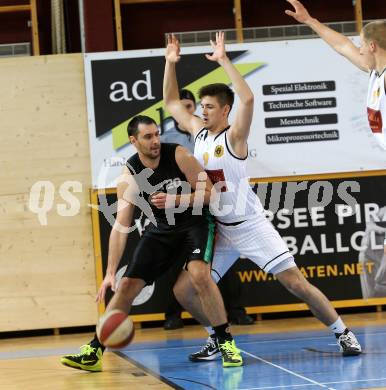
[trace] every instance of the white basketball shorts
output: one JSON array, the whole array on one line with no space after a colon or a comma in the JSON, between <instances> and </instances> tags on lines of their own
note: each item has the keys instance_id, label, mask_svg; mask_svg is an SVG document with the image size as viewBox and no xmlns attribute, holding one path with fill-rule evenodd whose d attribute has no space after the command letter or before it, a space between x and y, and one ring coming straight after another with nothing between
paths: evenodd
<instances>
[{"instance_id":1,"label":"white basketball shorts","mask_svg":"<svg viewBox=\"0 0 386 390\"><path fill-rule=\"evenodd\" d=\"M212 263L212 276L217 282L237 260L241 256L246 257L252 261L264 271L267 272L278 270L282 271L296 266L293 259L286 244L274 227L267 219L263 213L255 215L246 221L234 226L227 226L217 222L217 230L214 255ZM276 267L285 260L291 260L284 262L289 265L285 267Z\"/></svg>"}]
</instances>

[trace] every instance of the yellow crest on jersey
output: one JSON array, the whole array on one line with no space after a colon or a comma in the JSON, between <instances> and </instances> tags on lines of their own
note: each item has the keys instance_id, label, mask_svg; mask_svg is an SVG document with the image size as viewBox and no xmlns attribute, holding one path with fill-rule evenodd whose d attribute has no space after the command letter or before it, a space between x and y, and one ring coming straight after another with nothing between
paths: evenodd
<instances>
[{"instance_id":1,"label":"yellow crest on jersey","mask_svg":"<svg viewBox=\"0 0 386 390\"><path fill-rule=\"evenodd\" d=\"M377 89L373 91L372 98L372 103L376 103L378 100L380 96L381 90L379 86Z\"/></svg>"},{"instance_id":2,"label":"yellow crest on jersey","mask_svg":"<svg viewBox=\"0 0 386 390\"><path fill-rule=\"evenodd\" d=\"M209 157L209 153L207 152L206 151L203 155L204 165L206 166L208 163Z\"/></svg>"},{"instance_id":3,"label":"yellow crest on jersey","mask_svg":"<svg viewBox=\"0 0 386 390\"><path fill-rule=\"evenodd\" d=\"M222 145L218 145L218 147L217 145L214 152L214 156L220 158L218 157L222 157L224 153L224 147Z\"/></svg>"}]
</instances>

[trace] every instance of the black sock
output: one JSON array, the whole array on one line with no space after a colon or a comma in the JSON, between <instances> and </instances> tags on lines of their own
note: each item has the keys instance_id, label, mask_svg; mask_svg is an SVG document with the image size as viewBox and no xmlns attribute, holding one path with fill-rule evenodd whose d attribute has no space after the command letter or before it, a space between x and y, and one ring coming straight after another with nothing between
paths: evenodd
<instances>
[{"instance_id":1,"label":"black sock","mask_svg":"<svg viewBox=\"0 0 386 390\"><path fill-rule=\"evenodd\" d=\"M96 348L96 349L101 348L102 352L103 353L105 349L105 346L102 345L98 339L97 335L95 333L93 340L89 343L91 347Z\"/></svg>"},{"instance_id":2,"label":"black sock","mask_svg":"<svg viewBox=\"0 0 386 390\"><path fill-rule=\"evenodd\" d=\"M213 328L216 337L219 343L222 343L226 341L231 341L234 339L229 331L229 325L230 324L226 323L215 327L213 327Z\"/></svg>"},{"instance_id":3,"label":"black sock","mask_svg":"<svg viewBox=\"0 0 386 390\"><path fill-rule=\"evenodd\" d=\"M335 337L338 339L342 334L346 334L345 335L350 331L348 330L350 329L346 328L343 333L335 333Z\"/></svg>"}]
</instances>

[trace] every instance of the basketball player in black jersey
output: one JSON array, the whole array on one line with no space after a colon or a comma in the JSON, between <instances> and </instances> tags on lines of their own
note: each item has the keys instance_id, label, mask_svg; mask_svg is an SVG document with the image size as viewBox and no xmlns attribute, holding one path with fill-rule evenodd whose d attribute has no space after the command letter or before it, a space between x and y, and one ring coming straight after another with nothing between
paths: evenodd
<instances>
[{"instance_id":1,"label":"basketball player in black jersey","mask_svg":"<svg viewBox=\"0 0 386 390\"><path fill-rule=\"evenodd\" d=\"M132 222L135 205L140 206L145 213L152 211L154 224L147 229L141 239L113 297L107 307L106 312L116 309L129 313L133 301L145 285L150 284L172 266L175 260L174 254L177 249L186 260L186 268L198 293L206 315L214 329L222 354L224 367L242 366L242 358L229 331L223 300L217 286L210 276L210 264L213 253L215 223L204 204L209 204L211 194L212 184L194 156L184 148L175 144L161 144L157 125L150 117L138 116L132 119L128 126L128 134L131 142L139 152L130 158L118 182L117 190L118 202L117 218L110 235L109 245L108 264L105 277L97 295L97 301L103 301L107 288L115 289L115 275L126 244L129 228ZM95 336L91 342L81 348L81 354L63 356L61 362L65 365L75 368L91 371L102 371L103 346Z\"/></svg>"}]
</instances>

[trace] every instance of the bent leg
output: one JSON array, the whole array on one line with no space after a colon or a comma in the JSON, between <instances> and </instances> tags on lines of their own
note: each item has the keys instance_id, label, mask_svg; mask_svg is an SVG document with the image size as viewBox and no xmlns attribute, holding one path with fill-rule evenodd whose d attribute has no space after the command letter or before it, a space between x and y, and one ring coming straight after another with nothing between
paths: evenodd
<instances>
[{"instance_id":1,"label":"bent leg","mask_svg":"<svg viewBox=\"0 0 386 390\"><path fill-rule=\"evenodd\" d=\"M317 288L308 282L297 267L293 267L275 275L279 281L287 290L307 304L311 311L321 322L327 326L329 326L335 322L338 318L338 314L324 294Z\"/></svg>"},{"instance_id":2,"label":"bent leg","mask_svg":"<svg viewBox=\"0 0 386 390\"><path fill-rule=\"evenodd\" d=\"M198 293L195 288L187 271L183 270L180 274L173 288L174 294L179 303L198 321L205 326L210 326L210 323L203 310L201 302Z\"/></svg>"},{"instance_id":3,"label":"bent leg","mask_svg":"<svg viewBox=\"0 0 386 390\"><path fill-rule=\"evenodd\" d=\"M209 265L202 261L198 260L193 260L188 263L188 273L192 283L198 295L201 305L202 310L212 326L218 326L227 323L227 318L223 301L221 294L217 286L211 277Z\"/></svg>"},{"instance_id":4,"label":"bent leg","mask_svg":"<svg viewBox=\"0 0 386 390\"><path fill-rule=\"evenodd\" d=\"M130 311L133 300L136 298L146 284L144 280L137 278L123 277L120 282L117 290L107 306L106 312L116 309L129 313Z\"/></svg>"}]
</instances>

